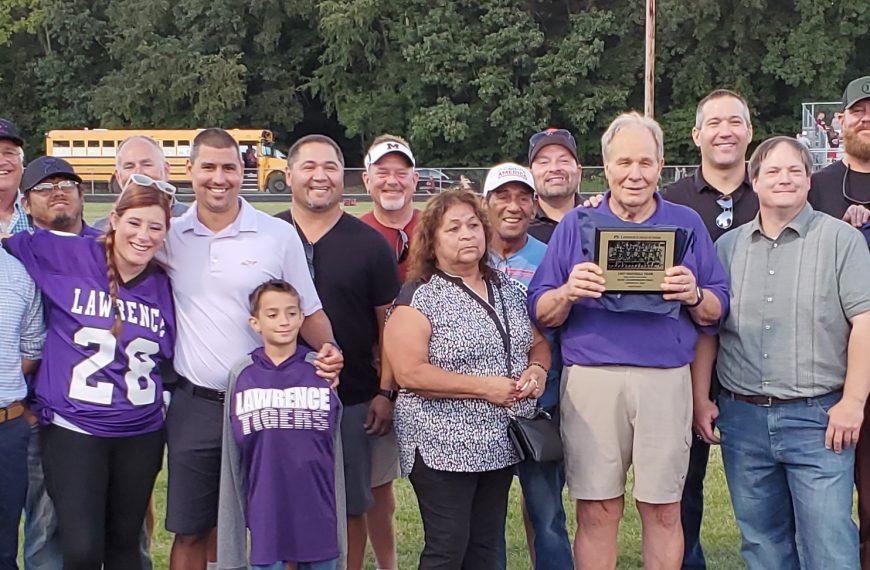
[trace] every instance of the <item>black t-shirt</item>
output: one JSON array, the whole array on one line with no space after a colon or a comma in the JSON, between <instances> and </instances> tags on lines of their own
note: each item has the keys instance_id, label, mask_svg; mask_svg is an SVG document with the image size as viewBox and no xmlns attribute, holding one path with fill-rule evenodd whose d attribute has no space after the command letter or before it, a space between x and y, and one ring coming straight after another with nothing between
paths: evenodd
<instances>
[{"instance_id":1,"label":"black t-shirt","mask_svg":"<svg viewBox=\"0 0 870 570\"><path fill-rule=\"evenodd\" d=\"M540 207L536 203L534 214L529 226L528 231L529 235L546 244L549 242L558 222L547 216ZM582 203L582 197L578 194L574 194L574 206L577 207Z\"/></svg>"},{"instance_id":2,"label":"black t-shirt","mask_svg":"<svg viewBox=\"0 0 870 570\"><path fill-rule=\"evenodd\" d=\"M758 199L747 176L740 186L730 194L733 201L732 209L733 217L731 226L726 229L721 228L716 225L716 219L724 210L716 201L724 196L720 191L714 188L704 179L699 167L692 176L687 176L667 186L661 190L662 198L671 202L687 206L696 211L700 216L714 242L725 233L754 219L759 209Z\"/></svg>"},{"instance_id":3,"label":"black t-shirt","mask_svg":"<svg viewBox=\"0 0 870 570\"><path fill-rule=\"evenodd\" d=\"M830 215L841 220L849 206L861 202L870 202L870 173L864 173L849 169L847 174L847 166L841 160L833 163L812 175L809 196L809 202L814 209Z\"/></svg>"},{"instance_id":4,"label":"black t-shirt","mask_svg":"<svg viewBox=\"0 0 870 570\"><path fill-rule=\"evenodd\" d=\"M334 227L313 245L314 283L325 312L331 321L336 340L342 349L345 361L338 390L339 396L344 405L364 403L374 397L379 387L379 380L373 363L374 349L380 338L375 308L390 304L397 295L400 287L396 257L386 240L375 230L351 215L344 213ZM291 212L287 210L275 216L292 224ZM307 244L308 240L294 223L303 242Z\"/></svg>"}]
</instances>

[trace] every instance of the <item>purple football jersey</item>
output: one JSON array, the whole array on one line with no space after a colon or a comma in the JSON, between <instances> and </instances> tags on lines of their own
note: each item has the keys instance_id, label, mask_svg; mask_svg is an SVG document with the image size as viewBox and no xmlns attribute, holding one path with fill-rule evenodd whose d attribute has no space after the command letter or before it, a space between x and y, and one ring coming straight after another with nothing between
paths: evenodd
<instances>
[{"instance_id":1,"label":"purple football jersey","mask_svg":"<svg viewBox=\"0 0 870 570\"><path fill-rule=\"evenodd\" d=\"M22 262L42 292L47 330L43 359L34 383L35 407L42 423L55 422L55 416L90 434L105 437L133 436L153 432L164 424L162 385L159 369L161 362L172 357L175 335L174 307L168 278L160 267L152 266L126 284L118 284L118 305L113 307L110 299L104 247L93 238L62 235L37 229L34 233L21 232L5 240L5 248ZM111 332L117 310L123 323L118 339Z\"/></svg>"},{"instance_id":2,"label":"purple football jersey","mask_svg":"<svg viewBox=\"0 0 870 570\"><path fill-rule=\"evenodd\" d=\"M246 518L251 538L250 561L251 565L268 565L278 561L311 562L334 559L339 556L337 530L333 436L336 429L339 401L336 394L304 358L309 348L301 346L293 356L276 367L260 347L251 354L252 363L239 374L235 387L226 404L232 407L230 415L234 438L239 445L242 470L246 480L247 506Z\"/></svg>"}]
</instances>

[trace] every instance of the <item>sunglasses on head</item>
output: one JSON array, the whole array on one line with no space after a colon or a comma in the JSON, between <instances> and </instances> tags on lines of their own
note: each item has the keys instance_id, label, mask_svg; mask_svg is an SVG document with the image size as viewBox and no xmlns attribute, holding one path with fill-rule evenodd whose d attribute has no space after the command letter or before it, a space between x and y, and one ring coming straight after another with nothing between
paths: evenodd
<instances>
[{"instance_id":1,"label":"sunglasses on head","mask_svg":"<svg viewBox=\"0 0 870 570\"><path fill-rule=\"evenodd\" d=\"M530 150L536 146L541 140L547 137L556 135L565 137L573 143L575 143L573 135L568 130L552 128L537 133L531 136L529 140L529 148Z\"/></svg>"},{"instance_id":2,"label":"sunglasses on head","mask_svg":"<svg viewBox=\"0 0 870 570\"><path fill-rule=\"evenodd\" d=\"M133 174L131 174L127 182L120 193L119 198L123 195L132 184L140 186L153 188L167 195L172 199L176 193L176 187L169 183L161 180L156 180L146 175L138 173Z\"/></svg>"},{"instance_id":3,"label":"sunglasses on head","mask_svg":"<svg viewBox=\"0 0 870 570\"><path fill-rule=\"evenodd\" d=\"M733 222L733 198L730 196L723 196L716 201L723 211L716 217L715 224L721 229L726 229L730 228Z\"/></svg>"},{"instance_id":4,"label":"sunglasses on head","mask_svg":"<svg viewBox=\"0 0 870 570\"><path fill-rule=\"evenodd\" d=\"M400 242L397 242L397 252L396 252L398 263L403 263L407 258L409 251L409 237L405 231L401 229L397 229L398 235L399 233Z\"/></svg>"}]
</instances>

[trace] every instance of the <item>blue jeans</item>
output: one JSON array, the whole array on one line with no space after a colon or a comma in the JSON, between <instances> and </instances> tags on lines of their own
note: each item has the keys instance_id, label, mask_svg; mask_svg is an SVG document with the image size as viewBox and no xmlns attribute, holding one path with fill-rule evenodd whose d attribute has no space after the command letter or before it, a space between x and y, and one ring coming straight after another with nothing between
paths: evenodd
<instances>
[{"instance_id":1,"label":"blue jeans","mask_svg":"<svg viewBox=\"0 0 870 570\"><path fill-rule=\"evenodd\" d=\"M827 411L842 397L840 393L767 407L735 400L725 391L719 396L720 415L718 419L724 467L735 515L742 539L741 553L749 570L775 569L782 570L800 569L853 570L859 567L857 528L851 517L853 487L854 447L838 454L823 447L828 421Z\"/></svg>"},{"instance_id":2,"label":"blue jeans","mask_svg":"<svg viewBox=\"0 0 870 570\"><path fill-rule=\"evenodd\" d=\"M535 570L569 570L573 568L573 554L566 528L566 518L562 501L562 491L565 485L564 462L540 462L526 461L518 465L519 477L529 519L534 530Z\"/></svg>"},{"instance_id":3,"label":"blue jeans","mask_svg":"<svg viewBox=\"0 0 870 570\"><path fill-rule=\"evenodd\" d=\"M337 559L324 561L297 563L297 570L336 570L337 566ZM251 570L284 570L287 564L283 562L277 562L270 565L259 565L251 566Z\"/></svg>"},{"instance_id":4,"label":"blue jeans","mask_svg":"<svg viewBox=\"0 0 870 570\"><path fill-rule=\"evenodd\" d=\"M25 417L18 418L0 423L0 457L2 457L2 468L0 468L0 570L17 570L18 531L27 488L27 449L31 430Z\"/></svg>"},{"instance_id":5,"label":"blue jeans","mask_svg":"<svg viewBox=\"0 0 870 570\"><path fill-rule=\"evenodd\" d=\"M681 502L681 519L684 537L684 556L681 570L706 570L706 563L700 539L700 535L704 505L704 480L706 473L709 455L709 444L693 436L687 474Z\"/></svg>"},{"instance_id":6,"label":"blue jeans","mask_svg":"<svg viewBox=\"0 0 870 570\"><path fill-rule=\"evenodd\" d=\"M573 552L566 528L566 517L562 500L562 495L565 484L564 465L562 461L537 463L532 461L526 461L517 465L518 473L528 516L534 532L535 570L573 570ZM556 418L559 412L559 399L562 368L560 348L558 342L550 342L553 365L549 371L545 391L539 399L538 404ZM499 570L506 570L506 549L503 538L500 548Z\"/></svg>"},{"instance_id":7,"label":"blue jeans","mask_svg":"<svg viewBox=\"0 0 870 570\"><path fill-rule=\"evenodd\" d=\"M57 516L52 502L46 490L41 456L38 426L32 426L30 440L27 452L28 482L26 501L24 507L24 549L23 556L25 570L62 570L63 562L61 547L57 529ZM151 570L152 566L146 529L144 525L140 537L140 549L142 557L142 570Z\"/></svg>"},{"instance_id":8,"label":"blue jeans","mask_svg":"<svg viewBox=\"0 0 870 570\"><path fill-rule=\"evenodd\" d=\"M41 458L38 426L33 426L27 453L28 471L28 486L25 506L24 533L24 548L23 557L26 570L61 570L63 566L61 548L57 533L57 519L53 504L46 491Z\"/></svg>"}]
</instances>

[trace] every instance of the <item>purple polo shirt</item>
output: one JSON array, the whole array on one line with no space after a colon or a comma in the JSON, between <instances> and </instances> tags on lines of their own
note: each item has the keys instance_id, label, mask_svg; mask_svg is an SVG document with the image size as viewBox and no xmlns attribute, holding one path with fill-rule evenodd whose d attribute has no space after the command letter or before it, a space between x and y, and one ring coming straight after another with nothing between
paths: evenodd
<instances>
[{"instance_id":1,"label":"purple polo shirt","mask_svg":"<svg viewBox=\"0 0 870 570\"><path fill-rule=\"evenodd\" d=\"M606 310L598 299L583 299L574 304L561 330L562 357L566 366L578 364L589 366L621 365L656 368L678 368L693 361L698 327L691 319L687 309L681 310L678 319L650 313L617 313ZM665 201L656 193L656 209L653 215L640 226L666 225L683 227L694 232L694 244L686 253L682 264L693 272L700 287L713 292L723 306L722 318L726 316L729 304L727 276L717 257L711 240L700 217L690 208ZM574 265L593 260L584 255L576 216L568 213L558 225L547 248L546 253L529 286L529 309L533 319L537 320L537 303L543 294L564 285ZM616 218L609 208L610 190L597 210ZM714 333L716 327L705 327L705 332Z\"/></svg>"}]
</instances>

